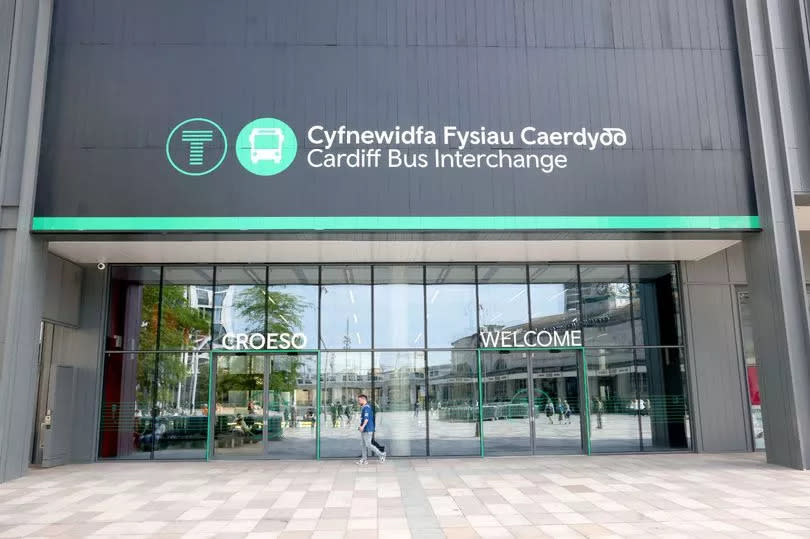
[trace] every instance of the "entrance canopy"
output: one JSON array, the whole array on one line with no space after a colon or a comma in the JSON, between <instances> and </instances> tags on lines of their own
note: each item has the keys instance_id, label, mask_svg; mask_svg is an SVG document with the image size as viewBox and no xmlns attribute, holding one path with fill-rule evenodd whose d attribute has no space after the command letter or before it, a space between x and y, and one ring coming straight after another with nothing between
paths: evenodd
<instances>
[{"instance_id":1,"label":"entrance canopy","mask_svg":"<svg viewBox=\"0 0 810 539\"><path fill-rule=\"evenodd\" d=\"M219 240L63 241L50 241L49 251L77 263L126 263L131 264L164 263L258 262L293 263L362 261L367 262L467 262L502 261L522 262L545 261L605 261L698 260L725 249L739 242L738 238L688 238L637 239L565 239L539 240L490 239L484 240L354 240L350 239L304 240Z\"/></svg>"}]
</instances>

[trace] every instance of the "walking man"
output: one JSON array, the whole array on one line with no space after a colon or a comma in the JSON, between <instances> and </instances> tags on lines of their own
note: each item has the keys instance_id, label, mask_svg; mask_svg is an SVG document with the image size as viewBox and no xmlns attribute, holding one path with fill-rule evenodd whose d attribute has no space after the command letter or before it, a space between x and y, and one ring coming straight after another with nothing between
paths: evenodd
<instances>
[{"instance_id":1,"label":"walking man","mask_svg":"<svg viewBox=\"0 0 810 539\"><path fill-rule=\"evenodd\" d=\"M386 453L379 450L372 443L373 434L375 430L374 413L373 409L368 403L367 395L361 394L356 397L361 408L360 416L361 422L358 429L361 435L361 459L356 463L359 465L366 465L369 451L377 455L380 462L384 462L386 457Z\"/></svg>"}]
</instances>

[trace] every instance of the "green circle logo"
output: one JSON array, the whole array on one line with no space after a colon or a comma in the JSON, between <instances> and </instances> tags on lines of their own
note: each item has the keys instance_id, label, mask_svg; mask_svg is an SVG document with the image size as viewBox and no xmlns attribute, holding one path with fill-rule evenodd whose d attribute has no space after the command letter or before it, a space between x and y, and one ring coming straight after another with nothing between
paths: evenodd
<instances>
[{"instance_id":1,"label":"green circle logo","mask_svg":"<svg viewBox=\"0 0 810 539\"><path fill-rule=\"evenodd\" d=\"M182 174L190 176L200 176L208 174L217 169L225 160L228 147L227 138L223 130L217 123L205 118L190 118L179 123L170 132L167 138L165 151L167 158L172 167Z\"/></svg>"},{"instance_id":2,"label":"green circle logo","mask_svg":"<svg viewBox=\"0 0 810 539\"><path fill-rule=\"evenodd\" d=\"M235 149L237 159L245 169L254 174L262 176L269 176L277 174L288 168L292 163L297 152L297 139L292 129L283 121L273 118L260 118L249 123L241 130L236 140Z\"/></svg>"}]
</instances>

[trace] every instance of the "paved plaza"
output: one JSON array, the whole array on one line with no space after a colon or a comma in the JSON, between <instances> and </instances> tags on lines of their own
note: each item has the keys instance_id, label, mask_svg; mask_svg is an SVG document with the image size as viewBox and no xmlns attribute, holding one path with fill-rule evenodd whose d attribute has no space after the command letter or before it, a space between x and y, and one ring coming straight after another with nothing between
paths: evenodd
<instances>
[{"instance_id":1,"label":"paved plaza","mask_svg":"<svg viewBox=\"0 0 810 539\"><path fill-rule=\"evenodd\" d=\"M390 459L385 463L359 467L348 460L302 461L110 462L31 471L26 477L0 485L0 537L116 536L302 538L374 538L625 537L629 536L696 537L810 537L810 473L767 465L762 454L642 455L434 459Z\"/></svg>"}]
</instances>

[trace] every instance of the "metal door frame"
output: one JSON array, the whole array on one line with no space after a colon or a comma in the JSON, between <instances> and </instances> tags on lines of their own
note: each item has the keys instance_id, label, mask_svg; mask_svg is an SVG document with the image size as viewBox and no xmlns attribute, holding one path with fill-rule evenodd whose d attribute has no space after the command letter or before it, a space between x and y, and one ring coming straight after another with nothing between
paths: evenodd
<instances>
[{"instance_id":1,"label":"metal door frame","mask_svg":"<svg viewBox=\"0 0 810 539\"><path fill-rule=\"evenodd\" d=\"M478 379L478 399L480 456L485 458L484 439L483 410L483 376L481 356L482 352L550 352L575 351L579 353L579 361L577 361L577 373L582 380L579 384L580 395L579 397L581 413L581 448L585 455L591 455L590 410L590 397L588 383L588 372L586 355L584 346L577 346L573 347L516 347L480 348L476 349L477 357ZM530 426L529 431L531 455L536 455L536 445L535 412L532 404L529 412ZM527 379L527 391L530 395L533 403L534 393L534 383L532 362L528 360L526 368Z\"/></svg>"},{"instance_id":2,"label":"metal door frame","mask_svg":"<svg viewBox=\"0 0 810 539\"><path fill-rule=\"evenodd\" d=\"M269 397L268 381L269 383L268 355L314 355L316 359L316 393L315 397L316 419L316 460L320 460L320 411L321 405L320 350L310 349L234 350L218 349L212 351L212 360L209 366L209 389L208 402L209 410L208 433L206 439L206 460L276 460L269 457L268 425L267 420ZM214 433L216 417L216 397L215 399L217 357L228 355L261 355L263 360L263 384L262 393L263 397L262 416L263 423L262 444L262 452L261 456L225 457L214 455Z\"/></svg>"}]
</instances>

